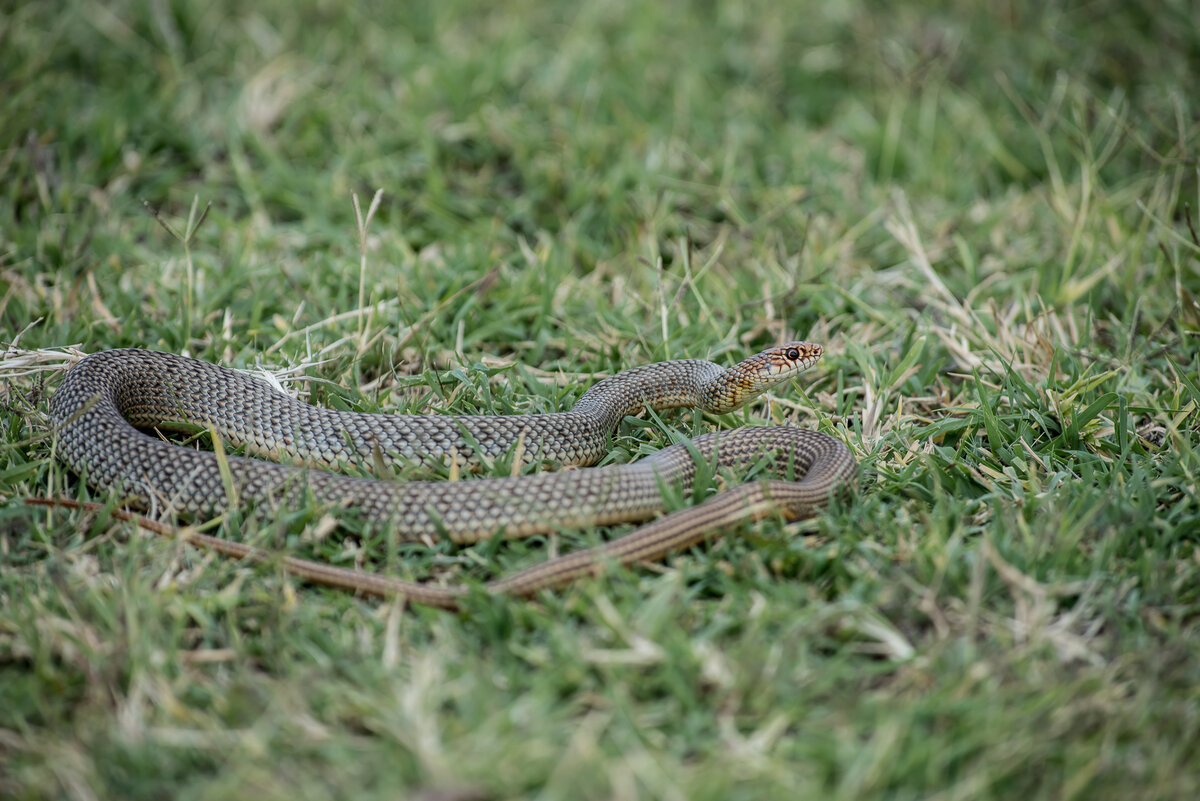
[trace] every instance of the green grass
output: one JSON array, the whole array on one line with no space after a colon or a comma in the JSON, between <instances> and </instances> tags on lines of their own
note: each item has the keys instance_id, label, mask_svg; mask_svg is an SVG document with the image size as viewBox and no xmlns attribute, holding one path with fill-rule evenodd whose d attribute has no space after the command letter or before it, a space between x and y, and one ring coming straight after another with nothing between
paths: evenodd
<instances>
[{"instance_id":1,"label":"green grass","mask_svg":"<svg viewBox=\"0 0 1200 801\"><path fill-rule=\"evenodd\" d=\"M1200 796L1200 445L1200 244L1197 240L1200 42L1190 2L999 3L628 3L193 3L7 3L0 16L0 337L8 346L0 381L0 796L17 798L744 799L1188 799ZM764 522L650 568L623 570L527 601L471 597L462 616L363 600L154 538L116 520L26 508L24 497L87 493L54 458L45 409L68 361L53 349L140 346L273 371L313 403L360 410L527 413L568 407L596 376L661 358L708 357L725 363L794 335L827 345L818 369L745 412L710 420L686 412L621 427L610 460L629 461L683 435L750 422L813 426L847 440L863 465L858 491L809 523ZM300 555L412 577L478 581L606 537L595 530L469 549L390 547L387 532L328 526L310 509L222 524L217 532ZM206 218L185 244L156 223L145 200L179 233L211 202ZM351 196L366 210L377 188L383 199L363 234Z\"/></svg>"}]
</instances>

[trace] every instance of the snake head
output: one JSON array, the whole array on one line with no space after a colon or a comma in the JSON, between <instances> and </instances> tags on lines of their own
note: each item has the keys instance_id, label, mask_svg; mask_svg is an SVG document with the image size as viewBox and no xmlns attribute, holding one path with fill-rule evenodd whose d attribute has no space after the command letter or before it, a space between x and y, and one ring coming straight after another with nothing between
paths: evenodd
<instances>
[{"instance_id":1,"label":"snake head","mask_svg":"<svg viewBox=\"0 0 1200 801\"><path fill-rule=\"evenodd\" d=\"M812 367L822 356L824 351L823 346L812 342L797 341L787 343L764 351L754 358L759 360L758 371L761 380L777 383L800 373Z\"/></svg>"},{"instance_id":2,"label":"snake head","mask_svg":"<svg viewBox=\"0 0 1200 801\"><path fill-rule=\"evenodd\" d=\"M703 396L702 407L714 413L724 413L740 407L769 389L795 377L815 364L825 352L821 345L809 342L796 341L770 348L720 372Z\"/></svg>"}]
</instances>

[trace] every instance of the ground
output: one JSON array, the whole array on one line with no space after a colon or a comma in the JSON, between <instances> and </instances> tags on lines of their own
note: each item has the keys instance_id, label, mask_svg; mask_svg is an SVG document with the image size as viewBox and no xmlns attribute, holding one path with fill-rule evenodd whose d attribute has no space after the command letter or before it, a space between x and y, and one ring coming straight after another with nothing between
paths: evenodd
<instances>
[{"instance_id":1,"label":"ground","mask_svg":"<svg viewBox=\"0 0 1200 801\"><path fill-rule=\"evenodd\" d=\"M994 3L750 2L259 3L135 1L7 4L0 13L0 797L20 798L739 799L1186 799L1200 796L1200 499L1200 339L1198 28L1190 2ZM608 461L629 461L683 436L740 425L805 425L844 439L862 466L857 488L810 522L761 521L653 566L621 569L527 601L472 595L459 615L313 588L276 567L225 560L104 515L26 507L27 497L87 497L113 506L55 460L46 403L78 354L124 345L153 348L265 372L310 403L368 411L527 413L566 408L598 377L655 360L696 356L725 364L792 337L825 344L819 367L745 411L714 418L684 411L624 422ZM475 583L624 531L586 531L464 549L392 544L387 535L299 508L273 519L233 515L208 530L286 553L418 579Z\"/></svg>"}]
</instances>

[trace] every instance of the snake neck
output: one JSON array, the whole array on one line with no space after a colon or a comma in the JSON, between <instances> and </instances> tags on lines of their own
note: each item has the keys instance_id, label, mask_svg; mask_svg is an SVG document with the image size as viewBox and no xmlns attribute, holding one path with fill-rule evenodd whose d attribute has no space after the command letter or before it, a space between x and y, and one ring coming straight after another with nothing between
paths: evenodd
<instances>
[{"instance_id":1,"label":"snake neck","mask_svg":"<svg viewBox=\"0 0 1200 801\"><path fill-rule=\"evenodd\" d=\"M741 405L745 400L727 408L726 398L732 396L727 387L726 369L705 360L680 360L649 365L632 369L602 380L589 389L571 409L572 413L585 414L598 420L604 430L611 432L625 416L636 415L644 409L662 410L683 407L694 407L719 413Z\"/></svg>"}]
</instances>

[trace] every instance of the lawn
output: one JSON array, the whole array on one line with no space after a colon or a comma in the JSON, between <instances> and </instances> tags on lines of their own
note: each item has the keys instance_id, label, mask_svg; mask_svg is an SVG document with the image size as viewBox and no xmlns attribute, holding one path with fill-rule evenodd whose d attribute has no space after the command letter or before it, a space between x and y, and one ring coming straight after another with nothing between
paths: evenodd
<instances>
[{"instance_id":1,"label":"lawn","mask_svg":"<svg viewBox=\"0 0 1200 801\"><path fill-rule=\"evenodd\" d=\"M655 2L390 3L84 1L5 3L0 21L0 797L94 799L789 799L1189 799L1200 797L1200 164L1200 31L1191 2ZM811 521L761 520L654 565L619 569L525 601L473 592L456 614L314 587L269 564L239 563L136 528L55 459L47 402L78 355L133 345L259 371L309 403L361 411L524 414L568 408L597 378L660 359L705 358L728 365L765 347L799 337L825 345L818 367L737 414L662 413L623 421L606 462L629 462L684 437L745 424L813 427L846 441L862 468L856 487ZM232 513L204 530L286 554L413 579L472 585L631 529L587 530L465 548L398 543L386 532L300 507L272 516ZM27 497L75 497L107 504L102 514L26 506Z\"/></svg>"}]
</instances>

